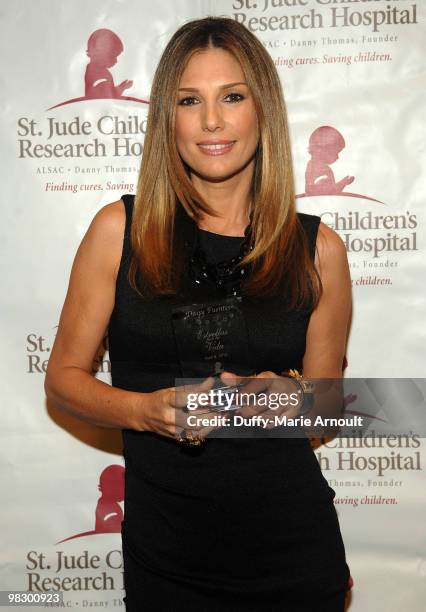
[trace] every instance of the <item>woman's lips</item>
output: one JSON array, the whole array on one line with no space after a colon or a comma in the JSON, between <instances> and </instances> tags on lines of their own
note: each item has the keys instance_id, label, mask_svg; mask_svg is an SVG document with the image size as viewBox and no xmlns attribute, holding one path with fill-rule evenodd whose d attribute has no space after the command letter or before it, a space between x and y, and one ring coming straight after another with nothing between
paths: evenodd
<instances>
[{"instance_id":1,"label":"woman's lips","mask_svg":"<svg viewBox=\"0 0 426 612\"><path fill-rule=\"evenodd\" d=\"M224 144L197 144L203 154L212 156L223 155L231 150L236 141L234 141Z\"/></svg>"}]
</instances>

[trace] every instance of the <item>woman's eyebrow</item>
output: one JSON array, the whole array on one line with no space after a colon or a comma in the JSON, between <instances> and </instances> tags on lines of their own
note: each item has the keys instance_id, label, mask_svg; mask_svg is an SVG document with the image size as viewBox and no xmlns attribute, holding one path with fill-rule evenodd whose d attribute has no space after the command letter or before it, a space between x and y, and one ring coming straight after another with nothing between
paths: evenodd
<instances>
[{"instance_id":1,"label":"woman's eyebrow","mask_svg":"<svg viewBox=\"0 0 426 612\"><path fill-rule=\"evenodd\" d=\"M236 86L237 85L247 85L247 83L243 82L233 82L235 83L231 83L223 85L218 88L221 89L221 90ZM186 91L196 92L200 91L196 88L186 87L182 87L184 88L179 88L178 91Z\"/></svg>"}]
</instances>

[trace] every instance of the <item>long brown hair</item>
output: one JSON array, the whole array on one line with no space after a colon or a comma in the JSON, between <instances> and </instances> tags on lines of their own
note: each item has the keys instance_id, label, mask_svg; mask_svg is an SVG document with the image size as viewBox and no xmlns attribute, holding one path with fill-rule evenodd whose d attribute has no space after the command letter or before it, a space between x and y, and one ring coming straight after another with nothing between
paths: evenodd
<instances>
[{"instance_id":1,"label":"long brown hair","mask_svg":"<svg viewBox=\"0 0 426 612\"><path fill-rule=\"evenodd\" d=\"M258 39L243 25L229 18L207 17L186 23L177 30L168 43L157 66L152 85L143 154L136 192L131 230L132 258L129 270L129 280L132 287L142 295L137 279L138 273L143 270L144 297L175 294L178 288L180 274L175 271L183 269L182 255L176 247L174 232L176 203L180 202L189 216L198 223L203 213L214 216L219 214L210 207L197 191L191 181L188 170L177 150L174 125L179 82L189 59L198 51L213 47L224 49L233 55L240 64L253 98L258 118L260 138L256 153L251 189L252 201L250 239L253 247L239 265L250 265L251 272L243 283L245 293L262 297L276 295L286 290L289 307L304 308L312 300L315 307L322 291L321 280L309 253L309 246L301 223L296 213L293 171L286 109L279 77L272 59Z\"/></svg>"}]
</instances>

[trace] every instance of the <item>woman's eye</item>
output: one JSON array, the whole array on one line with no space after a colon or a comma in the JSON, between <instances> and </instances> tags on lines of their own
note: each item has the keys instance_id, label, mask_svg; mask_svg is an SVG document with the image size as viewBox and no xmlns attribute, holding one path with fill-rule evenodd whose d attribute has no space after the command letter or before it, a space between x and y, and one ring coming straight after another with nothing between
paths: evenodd
<instances>
[{"instance_id":1,"label":"woman's eye","mask_svg":"<svg viewBox=\"0 0 426 612\"><path fill-rule=\"evenodd\" d=\"M238 102L243 99L244 99L244 96L238 93L231 93L226 96L227 98L232 96L234 99L233 98L232 102ZM235 99L236 96L239 99Z\"/></svg>"},{"instance_id":2,"label":"woman's eye","mask_svg":"<svg viewBox=\"0 0 426 612\"><path fill-rule=\"evenodd\" d=\"M234 92L233 92L226 95L224 99L233 98L229 101L232 103L238 102L244 99L244 95ZM192 106L194 100L198 99L194 97L186 97L179 101L179 105L188 106Z\"/></svg>"},{"instance_id":3,"label":"woman's eye","mask_svg":"<svg viewBox=\"0 0 426 612\"><path fill-rule=\"evenodd\" d=\"M197 98L191 97L187 97L183 99L179 102L179 105L191 105L193 104L189 104L188 101L194 100Z\"/></svg>"}]
</instances>

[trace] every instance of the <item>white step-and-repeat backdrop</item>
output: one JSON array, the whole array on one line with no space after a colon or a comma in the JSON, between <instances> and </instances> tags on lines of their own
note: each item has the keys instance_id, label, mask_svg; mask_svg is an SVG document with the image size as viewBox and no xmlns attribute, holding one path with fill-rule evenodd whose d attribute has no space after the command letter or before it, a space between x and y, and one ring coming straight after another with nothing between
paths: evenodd
<instances>
[{"instance_id":1,"label":"white step-and-repeat backdrop","mask_svg":"<svg viewBox=\"0 0 426 612\"><path fill-rule=\"evenodd\" d=\"M2 378L2 425L0 432L2 503L1 590L62 590L66 607L124 607L119 513L123 506L123 464L120 432L91 427L46 405L43 381L75 252L94 214L102 206L134 190L143 145L151 80L158 58L172 33L185 21L211 14L229 16L246 25L262 42L274 60L282 80L288 108L294 158L298 209L313 213L338 232L346 244L352 273L354 309L345 375L351 377L424 378L425 267L424 263L426 174L424 170L425 116L425 0L161 0L21 1L1 3L2 112L1 165L4 172L1 235L3 305ZM319 446L315 452L326 477L336 492L335 499L354 584L348 608L356 612L374 612L380 607L390 612L424 610L426 563L423 514L426 496L424 441L412 431L412 435L344 439ZM95 99L94 84L106 72L113 98ZM98 377L110 382L107 350L95 365ZM105 534L104 517L114 507L118 519Z\"/></svg>"}]
</instances>

